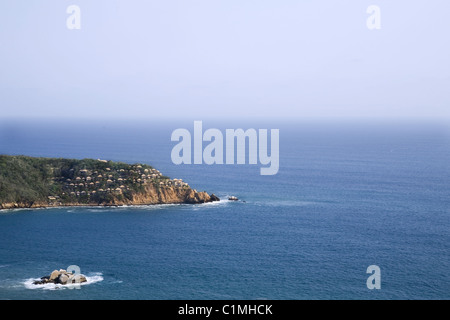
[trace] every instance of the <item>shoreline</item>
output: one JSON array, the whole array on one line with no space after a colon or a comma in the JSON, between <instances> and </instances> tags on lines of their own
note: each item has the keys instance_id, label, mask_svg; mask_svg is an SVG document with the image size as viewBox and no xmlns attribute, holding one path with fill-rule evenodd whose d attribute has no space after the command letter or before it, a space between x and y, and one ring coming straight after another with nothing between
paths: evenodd
<instances>
[{"instance_id":1,"label":"shoreline","mask_svg":"<svg viewBox=\"0 0 450 320\"><path fill-rule=\"evenodd\" d=\"M9 209L24 209L58 207L113 207L127 205L146 205L169 204L201 204L220 200L216 195L191 188L188 183L176 178L172 179L164 175L158 170L147 164L133 164L97 159L74 159L0 155L2 189L0 193L0 210Z\"/></svg>"},{"instance_id":2,"label":"shoreline","mask_svg":"<svg viewBox=\"0 0 450 320\"><path fill-rule=\"evenodd\" d=\"M45 209L80 208L84 207L85 208L121 208L128 207L151 206L176 205L199 205L217 202L218 203L222 201L227 201L219 199L219 200L210 201L201 203L178 202L158 203L150 203L128 204L71 204L45 205L29 206L25 206L6 208L0 208L0 213L8 211L28 210Z\"/></svg>"}]
</instances>

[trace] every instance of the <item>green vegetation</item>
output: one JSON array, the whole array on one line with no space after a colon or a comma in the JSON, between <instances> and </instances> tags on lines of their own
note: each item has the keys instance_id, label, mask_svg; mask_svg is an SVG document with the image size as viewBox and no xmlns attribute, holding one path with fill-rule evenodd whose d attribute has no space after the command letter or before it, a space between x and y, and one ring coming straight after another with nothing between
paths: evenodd
<instances>
[{"instance_id":1,"label":"green vegetation","mask_svg":"<svg viewBox=\"0 0 450 320\"><path fill-rule=\"evenodd\" d=\"M81 160L57 158L38 158L23 156L14 156L0 155L0 205L7 203L18 203L30 205L34 203L49 204L68 204L72 203L87 204L98 203L96 204L111 203L115 201L132 200L134 194L144 192L146 185L153 184L159 191L161 186L169 186L184 187L188 185L177 179L171 180L149 165L141 164L129 164L102 160L86 159Z\"/></svg>"}]
</instances>

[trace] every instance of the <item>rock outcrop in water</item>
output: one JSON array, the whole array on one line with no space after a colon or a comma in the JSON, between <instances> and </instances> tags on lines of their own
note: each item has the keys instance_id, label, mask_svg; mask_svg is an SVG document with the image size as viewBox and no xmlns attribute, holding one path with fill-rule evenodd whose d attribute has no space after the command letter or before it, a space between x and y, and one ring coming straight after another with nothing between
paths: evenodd
<instances>
[{"instance_id":1,"label":"rock outcrop in water","mask_svg":"<svg viewBox=\"0 0 450 320\"><path fill-rule=\"evenodd\" d=\"M70 159L38 158L22 156L10 156L0 155L0 209L49 207L56 206L111 206L134 205L169 204L185 203L190 204L197 204L221 200L217 196L195 190L185 182L180 179L172 179L163 175L153 167L143 164L129 164L103 160L86 159L80 160Z\"/></svg>"},{"instance_id":2,"label":"rock outcrop in water","mask_svg":"<svg viewBox=\"0 0 450 320\"><path fill-rule=\"evenodd\" d=\"M35 285L50 284L48 283L55 284L61 284L61 285L81 283L87 282L87 280L85 276L81 274L74 274L63 269L58 270L55 270L48 276L41 277L40 280L34 281L33 284Z\"/></svg>"}]
</instances>

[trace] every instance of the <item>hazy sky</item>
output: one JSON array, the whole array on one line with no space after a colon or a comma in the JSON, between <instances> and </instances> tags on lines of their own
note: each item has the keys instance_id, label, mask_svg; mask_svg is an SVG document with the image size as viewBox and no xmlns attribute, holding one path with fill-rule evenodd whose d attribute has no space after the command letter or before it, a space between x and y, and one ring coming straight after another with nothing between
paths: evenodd
<instances>
[{"instance_id":1,"label":"hazy sky","mask_svg":"<svg viewBox=\"0 0 450 320\"><path fill-rule=\"evenodd\" d=\"M370 0L282 0L181 0L177 1L95 0L0 0L0 117L26 116L30 117L105 118L165 118L174 116L192 119L220 118L228 116L278 118L337 117L405 118L412 117L450 117L450 2L446 0ZM368 5L378 5L381 10L381 30L369 30L366 25ZM68 6L74 4L81 8L81 30L69 30L66 25Z\"/></svg>"}]
</instances>

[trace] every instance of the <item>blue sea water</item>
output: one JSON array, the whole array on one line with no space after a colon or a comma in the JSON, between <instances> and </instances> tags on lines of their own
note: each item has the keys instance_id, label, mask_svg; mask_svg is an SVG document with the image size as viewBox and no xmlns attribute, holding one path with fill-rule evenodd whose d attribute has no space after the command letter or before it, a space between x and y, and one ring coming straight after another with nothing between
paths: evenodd
<instances>
[{"instance_id":1,"label":"blue sea water","mask_svg":"<svg viewBox=\"0 0 450 320\"><path fill-rule=\"evenodd\" d=\"M169 156L174 143L170 141L170 133L181 126L192 131L193 123L105 121L55 121L2 121L0 128L0 154L22 154L35 156L108 159L133 163L142 162L152 165L173 178L182 178L195 188L217 194L223 201L202 205L173 205L103 208L61 208L0 211L0 299L450 299L450 141L448 128L443 124L399 123L267 123L203 122L204 128L280 128L280 170L276 176L260 176L259 165L173 165ZM30 284L32 280L69 265L77 265L90 281L79 290L47 286L37 288ZM381 290L368 290L366 268L375 264L381 268ZM237 196L246 202L227 201L229 195Z\"/></svg>"}]
</instances>

